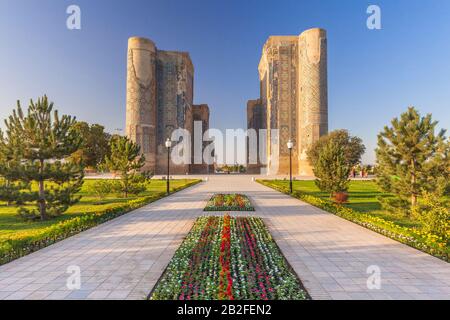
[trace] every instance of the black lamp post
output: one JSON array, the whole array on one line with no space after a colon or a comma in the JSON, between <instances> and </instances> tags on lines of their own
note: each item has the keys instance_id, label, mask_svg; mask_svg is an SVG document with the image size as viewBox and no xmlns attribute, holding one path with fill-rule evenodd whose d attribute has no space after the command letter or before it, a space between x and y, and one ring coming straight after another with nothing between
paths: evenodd
<instances>
[{"instance_id":1,"label":"black lamp post","mask_svg":"<svg viewBox=\"0 0 450 320\"><path fill-rule=\"evenodd\" d=\"M289 150L290 166L290 192L292 195L293 190L292 179L292 153L293 143L290 138L288 142L287 141L287 146Z\"/></svg>"},{"instance_id":2,"label":"black lamp post","mask_svg":"<svg viewBox=\"0 0 450 320\"><path fill-rule=\"evenodd\" d=\"M170 150L172 145L172 141L168 138L166 139L165 145L167 149L167 182L166 180L167 188L167 193L169 196L170 192L170 181L169 183L170 177Z\"/></svg>"}]
</instances>

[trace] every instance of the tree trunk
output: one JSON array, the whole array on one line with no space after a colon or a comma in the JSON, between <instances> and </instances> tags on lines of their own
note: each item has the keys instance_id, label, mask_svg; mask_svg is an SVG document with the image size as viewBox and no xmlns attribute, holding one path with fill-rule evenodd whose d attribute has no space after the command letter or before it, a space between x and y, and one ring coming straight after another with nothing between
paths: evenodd
<instances>
[{"instance_id":1,"label":"tree trunk","mask_svg":"<svg viewBox=\"0 0 450 320\"><path fill-rule=\"evenodd\" d=\"M40 175L41 175L39 179L39 200L38 200L41 219L42 220L46 220L47 218L46 208L45 193L44 181L43 176L44 164L44 160L40 160Z\"/></svg>"},{"instance_id":2,"label":"tree trunk","mask_svg":"<svg viewBox=\"0 0 450 320\"><path fill-rule=\"evenodd\" d=\"M125 175L124 178L124 194L125 198L128 198L129 181L128 175Z\"/></svg>"},{"instance_id":3,"label":"tree trunk","mask_svg":"<svg viewBox=\"0 0 450 320\"><path fill-rule=\"evenodd\" d=\"M412 194L411 197L411 203L412 207L416 206L417 204L417 196L416 194Z\"/></svg>"},{"instance_id":4,"label":"tree trunk","mask_svg":"<svg viewBox=\"0 0 450 320\"><path fill-rule=\"evenodd\" d=\"M10 180L8 179L6 179L6 186L7 188L5 189L9 189L11 185ZM9 197L11 196L9 196L7 202L7 207L9 207L12 203L12 201Z\"/></svg>"},{"instance_id":5,"label":"tree trunk","mask_svg":"<svg viewBox=\"0 0 450 320\"><path fill-rule=\"evenodd\" d=\"M413 158L411 161L412 170L411 179L412 190L411 197L411 208L417 205L417 196L416 191L414 186L416 182L416 181L415 162Z\"/></svg>"}]
</instances>

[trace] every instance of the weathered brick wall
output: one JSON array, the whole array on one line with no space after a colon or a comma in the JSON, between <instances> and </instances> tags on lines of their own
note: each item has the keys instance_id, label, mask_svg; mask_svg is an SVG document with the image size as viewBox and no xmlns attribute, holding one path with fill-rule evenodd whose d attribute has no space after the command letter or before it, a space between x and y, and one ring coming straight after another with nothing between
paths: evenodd
<instances>
[{"instance_id":1,"label":"weathered brick wall","mask_svg":"<svg viewBox=\"0 0 450 320\"><path fill-rule=\"evenodd\" d=\"M207 130L209 130L209 122L210 112L208 104L201 104L199 105L194 105L192 110L193 116L192 115L193 122L198 121L202 121L202 131L201 133L202 137ZM192 143L192 163L190 167L190 172L194 174L202 174L213 173L214 169L212 165L205 164L203 157L201 159L197 159L197 161L194 157L194 140ZM204 148L211 142L203 141L201 146L202 152L202 156ZM196 136L195 138L192 130L192 139L197 138ZM194 163L201 161L203 163Z\"/></svg>"},{"instance_id":2,"label":"weathered brick wall","mask_svg":"<svg viewBox=\"0 0 450 320\"><path fill-rule=\"evenodd\" d=\"M192 63L188 53L183 52L165 51L158 50L157 55L156 71L157 85L157 127L156 166L156 174L164 174L167 170L167 151L165 146L165 142L167 138L171 137L172 131L178 128L185 128L187 124L189 130L193 101L193 77L194 71ZM184 174L189 173L189 164L177 165L171 163L171 170L173 174Z\"/></svg>"},{"instance_id":3,"label":"weathered brick wall","mask_svg":"<svg viewBox=\"0 0 450 320\"><path fill-rule=\"evenodd\" d=\"M260 102L265 113L267 128L267 136L270 137L273 129L279 129L279 140L277 144L272 143L270 139L267 139L267 154L279 155L278 171L270 161L267 167L268 174L289 174L289 151L286 144L290 138L294 143L294 147L292 151L294 174L305 175L312 175L312 169L307 159L306 152L310 146L328 131L327 67L327 43L325 30L319 29L311 29L304 32L299 36L270 36L264 46L259 68L260 83L261 87Z\"/></svg>"},{"instance_id":4,"label":"weathered brick wall","mask_svg":"<svg viewBox=\"0 0 450 320\"><path fill-rule=\"evenodd\" d=\"M326 31L321 29L311 29L302 33L299 38L299 61L300 69L299 78L301 94L299 98L299 111L302 120L300 124L299 132L300 150L299 156L300 174L305 175L313 175L312 169L308 162L306 153L313 143L318 140L321 136L328 133L328 103L327 80L327 46Z\"/></svg>"},{"instance_id":5,"label":"weathered brick wall","mask_svg":"<svg viewBox=\"0 0 450 320\"><path fill-rule=\"evenodd\" d=\"M193 98L194 69L188 53L158 50L152 41L144 38L134 37L129 39L127 75L126 131L126 135L139 144L146 158L146 164L143 170L149 170L157 174L164 174L167 170L167 150L165 146L166 139L172 135L173 129L184 128L192 132L193 118L192 112ZM171 163L171 170L173 174L182 174L189 173L189 163L178 165Z\"/></svg>"},{"instance_id":6,"label":"weathered brick wall","mask_svg":"<svg viewBox=\"0 0 450 320\"><path fill-rule=\"evenodd\" d=\"M251 151L255 152L254 147L250 145L255 142L250 141L250 138L247 139L247 173L257 174L261 173L261 161L259 152L258 152L260 144L259 130L266 128L266 123L264 109L262 103L260 99L250 100L247 103L247 129L254 129L256 132L256 155L252 155L257 157L257 163L250 163L251 159L250 154Z\"/></svg>"},{"instance_id":7,"label":"weathered brick wall","mask_svg":"<svg viewBox=\"0 0 450 320\"><path fill-rule=\"evenodd\" d=\"M133 141L139 144L146 159L144 170L155 171L156 154L155 142L156 136L156 47L152 41L142 38L134 37L129 39L128 46L127 81L126 104L126 135Z\"/></svg>"},{"instance_id":8,"label":"weathered brick wall","mask_svg":"<svg viewBox=\"0 0 450 320\"><path fill-rule=\"evenodd\" d=\"M297 159L297 130L298 126L297 107L297 70L298 52L297 47L298 37L294 36L271 36L264 46L261 61L259 68L261 79L265 78L267 82L265 90L261 92L261 99L266 102L265 107L267 111L267 121L268 137L271 133L272 129L277 129L279 134L279 143L275 145L268 138L268 151L274 155L278 155L279 163L278 168L271 163L268 164L268 173L273 174L285 174L289 173L289 151L287 147L287 142L291 139L294 143L294 147L292 151L293 157ZM293 161L293 172L298 171L298 165L297 161Z\"/></svg>"}]
</instances>

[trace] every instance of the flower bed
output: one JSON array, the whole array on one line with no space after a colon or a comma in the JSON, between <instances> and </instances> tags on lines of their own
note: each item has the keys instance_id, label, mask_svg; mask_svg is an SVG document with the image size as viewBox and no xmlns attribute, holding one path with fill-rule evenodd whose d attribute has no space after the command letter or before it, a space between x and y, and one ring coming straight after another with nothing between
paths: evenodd
<instances>
[{"instance_id":1,"label":"flower bed","mask_svg":"<svg viewBox=\"0 0 450 320\"><path fill-rule=\"evenodd\" d=\"M416 228L409 228L398 225L393 222L367 214L359 212L347 207L309 195L297 192L293 192L292 196L319 208L324 210L376 232L420 250L446 261L450 261L450 253L449 240L430 233L426 233ZM257 180L257 182L284 193L289 194L288 188L279 186L267 180Z\"/></svg>"},{"instance_id":2,"label":"flower bed","mask_svg":"<svg viewBox=\"0 0 450 320\"><path fill-rule=\"evenodd\" d=\"M247 196L240 194L215 194L208 202L206 208L205 206L204 211L253 211L255 210Z\"/></svg>"},{"instance_id":3,"label":"flower bed","mask_svg":"<svg viewBox=\"0 0 450 320\"><path fill-rule=\"evenodd\" d=\"M150 196L146 196L138 199L128 201L123 204L97 212L87 214L55 224L44 229L38 235L17 236L0 242L0 265L4 264L33 252L57 242L81 232L134 210L162 198L166 196L166 192L159 192ZM174 189L173 188L172 192L178 191L200 182L200 180L196 180Z\"/></svg>"},{"instance_id":4,"label":"flower bed","mask_svg":"<svg viewBox=\"0 0 450 320\"><path fill-rule=\"evenodd\" d=\"M251 217L231 217L227 215L223 217L199 217L190 232L176 252L164 273L149 296L150 300L304 300L309 298L301 283L283 256L264 224L261 218Z\"/></svg>"}]
</instances>

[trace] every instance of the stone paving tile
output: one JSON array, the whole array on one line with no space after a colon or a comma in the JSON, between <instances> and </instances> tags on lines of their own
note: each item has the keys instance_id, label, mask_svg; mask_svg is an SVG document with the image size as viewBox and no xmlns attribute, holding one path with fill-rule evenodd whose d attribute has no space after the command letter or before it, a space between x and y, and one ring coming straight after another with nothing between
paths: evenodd
<instances>
[{"instance_id":1,"label":"stone paving tile","mask_svg":"<svg viewBox=\"0 0 450 320\"><path fill-rule=\"evenodd\" d=\"M221 213L202 211L208 199L216 192L241 192L247 194L255 207L257 212L233 212L232 215L259 216L263 217L275 240L313 299L450 299L450 269L449 264L307 204L251 181L251 176L210 176L209 180L110 221L5 265L0 266L0 299L125 299L142 300L148 295L166 267L174 253L192 226L196 217L203 215L216 215ZM81 290L69 290L66 285L69 275L67 267L80 266L82 279ZM369 290L367 286L367 267L377 265L381 271L381 289Z\"/></svg>"},{"instance_id":2,"label":"stone paving tile","mask_svg":"<svg viewBox=\"0 0 450 320\"><path fill-rule=\"evenodd\" d=\"M365 292L349 292L348 294L352 300L373 300L373 298L369 293Z\"/></svg>"},{"instance_id":3,"label":"stone paving tile","mask_svg":"<svg viewBox=\"0 0 450 320\"><path fill-rule=\"evenodd\" d=\"M26 298L32 294L32 292L30 291L16 291L12 293L4 298L4 299L9 300L22 300Z\"/></svg>"},{"instance_id":4,"label":"stone paving tile","mask_svg":"<svg viewBox=\"0 0 450 320\"><path fill-rule=\"evenodd\" d=\"M70 291L52 291L52 293L45 298L48 300L61 300L66 298L70 293Z\"/></svg>"},{"instance_id":5,"label":"stone paving tile","mask_svg":"<svg viewBox=\"0 0 450 320\"><path fill-rule=\"evenodd\" d=\"M351 299L348 293L344 292L330 292L331 298L331 299L336 300L347 300Z\"/></svg>"},{"instance_id":6,"label":"stone paving tile","mask_svg":"<svg viewBox=\"0 0 450 320\"><path fill-rule=\"evenodd\" d=\"M130 295L131 291L132 290L113 290L107 297L107 299L125 299Z\"/></svg>"},{"instance_id":7,"label":"stone paving tile","mask_svg":"<svg viewBox=\"0 0 450 320\"><path fill-rule=\"evenodd\" d=\"M41 300L46 299L49 295L53 293L53 291L46 290L42 291L38 291L40 290L36 291L27 296L27 299L32 300Z\"/></svg>"},{"instance_id":8,"label":"stone paving tile","mask_svg":"<svg viewBox=\"0 0 450 320\"><path fill-rule=\"evenodd\" d=\"M71 292L63 299L79 300L83 300L88 298L88 296L94 291L88 290L75 290Z\"/></svg>"},{"instance_id":9,"label":"stone paving tile","mask_svg":"<svg viewBox=\"0 0 450 320\"><path fill-rule=\"evenodd\" d=\"M91 299L98 300L107 298L111 291L107 290L97 290L95 291L94 291L88 295L87 299Z\"/></svg>"},{"instance_id":10,"label":"stone paving tile","mask_svg":"<svg viewBox=\"0 0 450 320\"><path fill-rule=\"evenodd\" d=\"M12 294L13 292L4 291L0 291L0 299L4 299L8 296Z\"/></svg>"}]
</instances>

